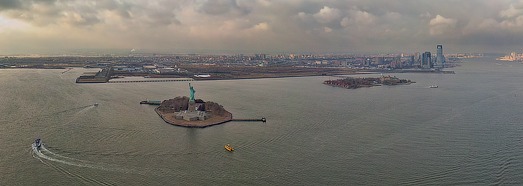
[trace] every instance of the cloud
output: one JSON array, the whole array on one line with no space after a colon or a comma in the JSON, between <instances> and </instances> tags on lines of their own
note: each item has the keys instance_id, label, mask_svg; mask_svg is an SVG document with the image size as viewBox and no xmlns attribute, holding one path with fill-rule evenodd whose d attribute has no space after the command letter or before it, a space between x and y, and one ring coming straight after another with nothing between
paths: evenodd
<instances>
[{"instance_id":1,"label":"cloud","mask_svg":"<svg viewBox=\"0 0 523 186\"><path fill-rule=\"evenodd\" d=\"M260 23L259 23L254 26L253 29L263 31L265 31L269 29L269 27L268 23L264 22Z\"/></svg>"},{"instance_id":2,"label":"cloud","mask_svg":"<svg viewBox=\"0 0 523 186\"><path fill-rule=\"evenodd\" d=\"M96 15L90 14L81 14L74 12L64 12L63 14L64 22L71 25L90 25L95 24L100 22Z\"/></svg>"},{"instance_id":3,"label":"cloud","mask_svg":"<svg viewBox=\"0 0 523 186\"><path fill-rule=\"evenodd\" d=\"M315 14L313 16L318 22L323 23L330 23L336 21L341 17L341 11L335 8L331 8L327 6L325 6L321 9Z\"/></svg>"},{"instance_id":4,"label":"cloud","mask_svg":"<svg viewBox=\"0 0 523 186\"><path fill-rule=\"evenodd\" d=\"M324 27L324 32L329 33L333 31L332 29L328 27Z\"/></svg>"},{"instance_id":5,"label":"cloud","mask_svg":"<svg viewBox=\"0 0 523 186\"><path fill-rule=\"evenodd\" d=\"M523 15L523 1L516 4L511 4L508 9L503 10L499 12L499 15L504 18L513 18L518 16Z\"/></svg>"},{"instance_id":6,"label":"cloud","mask_svg":"<svg viewBox=\"0 0 523 186\"><path fill-rule=\"evenodd\" d=\"M431 1L414 1L407 3L400 0L375 1L361 0L190 0L98 0L94 1L76 0L1 0L0 8L0 43L16 43L16 45L0 45L0 52L30 53L42 51L63 51L63 48L114 48L128 51L137 46L143 51L156 51L179 52L196 50L217 51L228 50L232 51L267 52L291 51L296 52L356 52L369 52L397 50L404 51L416 51L422 48L433 48L434 42L455 46L450 48L469 50L491 47L499 51L519 45L515 42L523 33L523 0L478 0L473 2L449 0Z\"/></svg>"},{"instance_id":7,"label":"cloud","mask_svg":"<svg viewBox=\"0 0 523 186\"><path fill-rule=\"evenodd\" d=\"M359 10L354 10L350 12L350 15L342 19L342 20L340 23L340 25L344 27L355 26L369 25L374 23L376 21L377 17L365 11Z\"/></svg>"},{"instance_id":8,"label":"cloud","mask_svg":"<svg viewBox=\"0 0 523 186\"><path fill-rule=\"evenodd\" d=\"M435 18L431 19L429 23L430 29L430 34L433 35L439 35L451 32L456 26L457 20L449 18L446 18L440 15L437 15Z\"/></svg>"},{"instance_id":9,"label":"cloud","mask_svg":"<svg viewBox=\"0 0 523 186\"><path fill-rule=\"evenodd\" d=\"M206 0L200 5L199 10L204 13L212 15L220 15L230 13L232 12L237 13L241 15L247 14L250 12L249 8L240 6L235 0Z\"/></svg>"}]
</instances>

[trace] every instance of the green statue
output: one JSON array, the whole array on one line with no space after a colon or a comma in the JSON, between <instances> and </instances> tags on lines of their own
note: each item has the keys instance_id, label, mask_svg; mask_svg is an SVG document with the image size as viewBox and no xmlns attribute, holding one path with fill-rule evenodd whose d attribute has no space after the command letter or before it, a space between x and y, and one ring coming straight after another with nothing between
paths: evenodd
<instances>
[{"instance_id":1,"label":"green statue","mask_svg":"<svg viewBox=\"0 0 523 186\"><path fill-rule=\"evenodd\" d=\"M193 87L192 87L190 83L189 82L190 92L190 101L194 101L195 99L195 91Z\"/></svg>"}]
</instances>

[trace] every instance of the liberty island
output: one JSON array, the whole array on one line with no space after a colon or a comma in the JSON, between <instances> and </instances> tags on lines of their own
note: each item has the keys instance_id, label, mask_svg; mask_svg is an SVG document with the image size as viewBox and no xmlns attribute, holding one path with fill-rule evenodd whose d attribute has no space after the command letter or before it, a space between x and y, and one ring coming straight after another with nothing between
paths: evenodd
<instances>
[{"instance_id":1,"label":"liberty island","mask_svg":"<svg viewBox=\"0 0 523 186\"><path fill-rule=\"evenodd\" d=\"M232 120L232 114L223 108L223 106L217 103L209 101L204 101L201 99L195 99L195 90L193 86L189 82L190 97L183 96L163 101L160 106L155 109L156 113L167 123L178 126L188 127L195 128L202 128L220 124L228 122Z\"/></svg>"}]
</instances>

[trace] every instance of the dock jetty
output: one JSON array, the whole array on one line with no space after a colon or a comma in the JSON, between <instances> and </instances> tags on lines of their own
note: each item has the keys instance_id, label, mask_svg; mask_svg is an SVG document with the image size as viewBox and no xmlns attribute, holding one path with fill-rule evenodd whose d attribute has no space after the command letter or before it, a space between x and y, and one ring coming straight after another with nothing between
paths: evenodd
<instances>
[{"instance_id":1,"label":"dock jetty","mask_svg":"<svg viewBox=\"0 0 523 186\"><path fill-rule=\"evenodd\" d=\"M146 101L141 101L140 104L144 104L155 105L160 105L162 101L156 100L144 100Z\"/></svg>"},{"instance_id":2,"label":"dock jetty","mask_svg":"<svg viewBox=\"0 0 523 186\"><path fill-rule=\"evenodd\" d=\"M262 119L231 119L230 121L246 122L264 122L264 123L266 122L266 118L264 117L260 118Z\"/></svg>"}]
</instances>

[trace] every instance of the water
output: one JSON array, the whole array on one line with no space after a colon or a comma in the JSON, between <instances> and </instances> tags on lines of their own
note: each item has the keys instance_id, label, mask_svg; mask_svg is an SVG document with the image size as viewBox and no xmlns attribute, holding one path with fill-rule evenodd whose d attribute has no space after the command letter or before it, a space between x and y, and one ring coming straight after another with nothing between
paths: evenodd
<instances>
[{"instance_id":1,"label":"water","mask_svg":"<svg viewBox=\"0 0 523 186\"><path fill-rule=\"evenodd\" d=\"M63 74L61 70L0 70L0 185L186 185L202 184L225 185L446 185L462 184L467 185L523 184L523 124L523 84L523 63L496 63L490 59L475 59L453 69L457 74L392 74L418 82L407 86L385 86L350 90L326 86L321 83L330 77L315 77L191 82L196 91L196 97L220 103L237 118L268 118L268 123L234 122L203 129L189 129L166 124L153 112L154 106L137 104L144 99L161 100L189 94L187 82L104 84L74 84L74 78L83 73L86 69L74 69ZM44 145L39 152L30 145L36 137L42 138ZM229 143L237 150L231 154L222 147ZM440 88L427 88L436 83Z\"/></svg>"}]
</instances>

